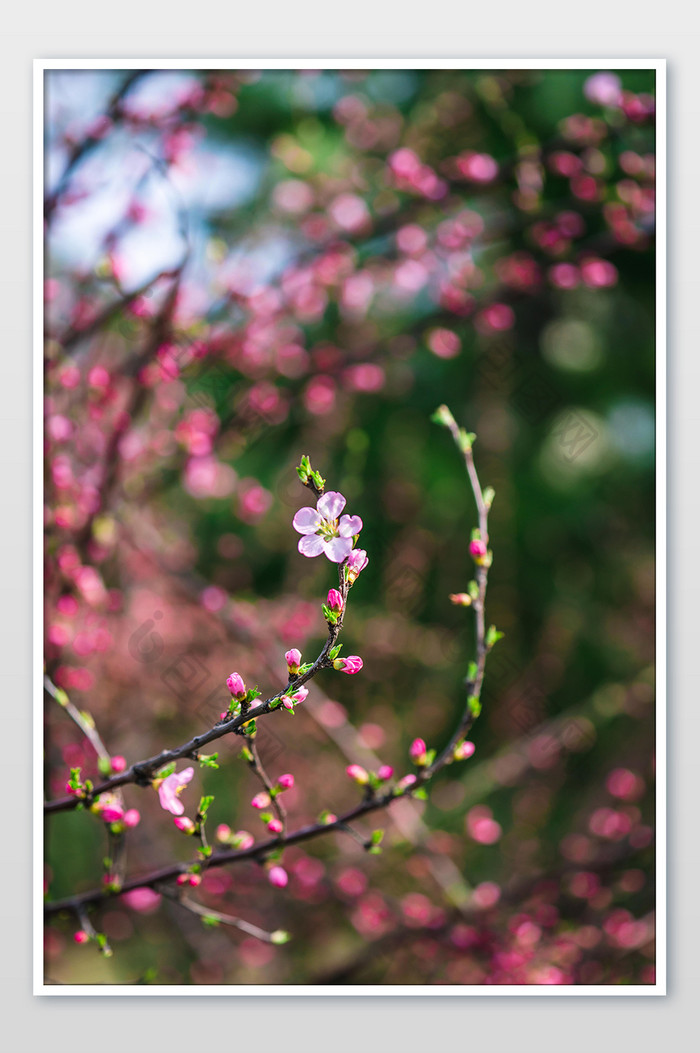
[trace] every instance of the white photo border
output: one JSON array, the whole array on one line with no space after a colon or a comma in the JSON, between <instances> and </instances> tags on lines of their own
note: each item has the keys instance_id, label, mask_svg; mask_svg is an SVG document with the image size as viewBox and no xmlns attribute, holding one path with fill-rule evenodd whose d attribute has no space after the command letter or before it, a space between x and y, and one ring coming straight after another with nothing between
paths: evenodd
<instances>
[{"instance_id":1,"label":"white photo border","mask_svg":"<svg viewBox=\"0 0 700 1053\"><path fill-rule=\"evenodd\" d=\"M32 491L33 647L33 995L38 996L306 996L408 996L412 997L479 996L551 996L555 997L608 996L665 996L667 992L667 594L667 295L666 291L667 213L666 59L596 58L551 59L519 58L470 59L404 58L290 59L165 59L123 58L97 59L34 59L33 153L33 478ZM657 241L656 248L656 758L656 979L654 985L521 985L517 986L457 985L355 985L348 989L313 985L215 985L194 987L182 985L87 985L57 986L44 983L43 916L43 770L39 761L43 746L43 402L44 150L44 74L51 70L101 70L149 69L164 70L251 69L255 70L448 69L482 70L493 69L627 69L656 71L656 103Z\"/></svg>"}]
</instances>

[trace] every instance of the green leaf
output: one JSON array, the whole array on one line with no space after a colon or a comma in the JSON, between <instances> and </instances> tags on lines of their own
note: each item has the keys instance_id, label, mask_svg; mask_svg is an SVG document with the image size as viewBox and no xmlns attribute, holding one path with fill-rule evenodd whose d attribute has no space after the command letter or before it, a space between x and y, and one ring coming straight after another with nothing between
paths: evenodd
<instances>
[{"instance_id":1,"label":"green leaf","mask_svg":"<svg viewBox=\"0 0 700 1053\"><path fill-rule=\"evenodd\" d=\"M489 486L484 489L483 494L483 499L485 504L487 508L491 508L495 496L495 492L494 488Z\"/></svg>"},{"instance_id":2,"label":"green leaf","mask_svg":"<svg viewBox=\"0 0 700 1053\"><path fill-rule=\"evenodd\" d=\"M177 762L173 761L157 771L156 777L161 779L165 778L174 772L176 768L176 763Z\"/></svg>"},{"instance_id":3,"label":"green leaf","mask_svg":"<svg viewBox=\"0 0 700 1053\"><path fill-rule=\"evenodd\" d=\"M111 763L109 758L99 757L97 764L99 772L104 776L108 776L111 772Z\"/></svg>"},{"instance_id":4,"label":"green leaf","mask_svg":"<svg viewBox=\"0 0 700 1053\"><path fill-rule=\"evenodd\" d=\"M57 702L64 708L69 705L69 698L66 692L61 688L56 687L54 693L54 697Z\"/></svg>"},{"instance_id":5,"label":"green leaf","mask_svg":"<svg viewBox=\"0 0 700 1053\"><path fill-rule=\"evenodd\" d=\"M422 800L428 800L428 795L426 789L422 787L420 787L414 791L412 795L414 798Z\"/></svg>"},{"instance_id":6,"label":"green leaf","mask_svg":"<svg viewBox=\"0 0 700 1053\"><path fill-rule=\"evenodd\" d=\"M210 914L202 916L202 924L207 927L217 927L220 923L219 919L215 916Z\"/></svg>"},{"instance_id":7,"label":"green leaf","mask_svg":"<svg viewBox=\"0 0 700 1053\"><path fill-rule=\"evenodd\" d=\"M477 582L473 580L468 583L467 590L473 601L474 600L478 599L479 593L479 588Z\"/></svg>"},{"instance_id":8,"label":"green leaf","mask_svg":"<svg viewBox=\"0 0 700 1053\"><path fill-rule=\"evenodd\" d=\"M462 451L466 453L472 449L473 442L477 439L475 433L471 433L460 427L459 432L459 445Z\"/></svg>"},{"instance_id":9,"label":"green leaf","mask_svg":"<svg viewBox=\"0 0 700 1053\"><path fill-rule=\"evenodd\" d=\"M497 630L495 626L491 624L487 631L485 640L487 648L493 647L496 642L504 637L504 633Z\"/></svg>"},{"instance_id":10,"label":"green leaf","mask_svg":"<svg viewBox=\"0 0 700 1053\"><path fill-rule=\"evenodd\" d=\"M198 809L198 813L202 818L206 817L208 809L214 800L216 798L212 795L206 795L201 798Z\"/></svg>"},{"instance_id":11,"label":"green leaf","mask_svg":"<svg viewBox=\"0 0 700 1053\"><path fill-rule=\"evenodd\" d=\"M329 658L331 661L338 657L343 645L342 644L338 644L330 650L329 654Z\"/></svg>"},{"instance_id":12,"label":"green leaf","mask_svg":"<svg viewBox=\"0 0 700 1053\"><path fill-rule=\"evenodd\" d=\"M199 762L200 766L209 768L218 769L219 765L217 762L218 752L212 755L199 755Z\"/></svg>"},{"instance_id":13,"label":"green leaf","mask_svg":"<svg viewBox=\"0 0 700 1053\"><path fill-rule=\"evenodd\" d=\"M476 679L478 671L476 662L471 661L468 666L467 676L467 680L473 683Z\"/></svg>"},{"instance_id":14,"label":"green leaf","mask_svg":"<svg viewBox=\"0 0 700 1053\"><path fill-rule=\"evenodd\" d=\"M430 417L431 421L445 427L451 427L453 424L456 428L456 422L451 412L445 404L439 406Z\"/></svg>"},{"instance_id":15,"label":"green leaf","mask_svg":"<svg viewBox=\"0 0 700 1053\"><path fill-rule=\"evenodd\" d=\"M291 934L282 929L273 931L270 935L271 942L276 945L283 945L291 940Z\"/></svg>"},{"instance_id":16,"label":"green leaf","mask_svg":"<svg viewBox=\"0 0 700 1053\"><path fill-rule=\"evenodd\" d=\"M382 849L379 845L370 846L367 850L368 854L377 855L382 854Z\"/></svg>"},{"instance_id":17,"label":"green leaf","mask_svg":"<svg viewBox=\"0 0 700 1053\"><path fill-rule=\"evenodd\" d=\"M296 470L302 483L307 484L311 467L308 455L302 455L300 463L296 468Z\"/></svg>"},{"instance_id":18,"label":"green leaf","mask_svg":"<svg viewBox=\"0 0 700 1053\"><path fill-rule=\"evenodd\" d=\"M471 714L476 718L480 715L482 707L480 700L477 696L470 696L468 700L468 707Z\"/></svg>"},{"instance_id":19,"label":"green leaf","mask_svg":"<svg viewBox=\"0 0 700 1053\"><path fill-rule=\"evenodd\" d=\"M372 833L370 839L371 845L377 845L381 843L383 839L384 835L384 829L375 829Z\"/></svg>"}]
</instances>

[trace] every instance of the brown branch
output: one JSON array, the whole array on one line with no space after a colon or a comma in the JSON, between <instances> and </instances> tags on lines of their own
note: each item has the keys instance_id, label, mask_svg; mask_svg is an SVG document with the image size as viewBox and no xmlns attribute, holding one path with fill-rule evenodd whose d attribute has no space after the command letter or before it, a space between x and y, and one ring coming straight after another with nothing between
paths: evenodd
<instances>
[{"instance_id":1,"label":"brown branch","mask_svg":"<svg viewBox=\"0 0 700 1053\"><path fill-rule=\"evenodd\" d=\"M46 197L44 208L45 221L49 223L61 197L65 192L71 177L76 167L102 140L101 136L89 134L73 146L64 170L54 191ZM123 115L123 100L136 82L151 71L147 69L140 69L129 72L110 100L105 112L105 117L115 124Z\"/></svg>"},{"instance_id":2,"label":"brown branch","mask_svg":"<svg viewBox=\"0 0 700 1053\"><path fill-rule=\"evenodd\" d=\"M293 831L282 841L276 837L259 842L247 849L222 851L212 854L206 867L210 868L247 861L264 859L267 854L280 848L301 843L330 832L337 828L342 832L349 822L385 807L403 794L394 789L379 797L368 798L330 823L313 823ZM95 889L78 895L45 904L45 913L47 917L66 910L75 912L84 907L107 900L114 895L102 889ZM124 884L119 894L141 887L155 887L190 870L191 863L176 863Z\"/></svg>"}]
</instances>

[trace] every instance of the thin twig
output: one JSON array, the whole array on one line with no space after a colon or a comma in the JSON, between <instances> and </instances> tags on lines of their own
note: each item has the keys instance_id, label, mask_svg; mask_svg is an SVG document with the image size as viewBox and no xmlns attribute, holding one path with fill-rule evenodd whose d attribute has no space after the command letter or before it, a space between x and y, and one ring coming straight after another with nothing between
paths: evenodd
<instances>
[{"instance_id":1,"label":"thin twig","mask_svg":"<svg viewBox=\"0 0 700 1053\"><path fill-rule=\"evenodd\" d=\"M217 923L233 927L265 943L276 944L287 940L279 938L287 936L279 930L275 932L270 932L240 918L206 907L187 897L174 894L169 890L162 890L174 903L204 919L209 919Z\"/></svg>"},{"instance_id":2,"label":"thin twig","mask_svg":"<svg viewBox=\"0 0 700 1053\"><path fill-rule=\"evenodd\" d=\"M87 720L87 715L79 710L70 700L66 692L58 688L49 677L45 675L44 680L44 689L68 714L89 741L99 758L111 767L111 757L98 732L91 718Z\"/></svg>"}]
</instances>

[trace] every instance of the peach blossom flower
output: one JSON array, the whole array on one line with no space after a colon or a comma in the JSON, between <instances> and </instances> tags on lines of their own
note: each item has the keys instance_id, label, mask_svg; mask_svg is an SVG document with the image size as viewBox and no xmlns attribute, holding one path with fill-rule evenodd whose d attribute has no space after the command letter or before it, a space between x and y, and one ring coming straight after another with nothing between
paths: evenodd
<instances>
[{"instance_id":1,"label":"peach blossom flower","mask_svg":"<svg viewBox=\"0 0 700 1053\"><path fill-rule=\"evenodd\" d=\"M332 562L341 563L349 556L353 548L353 537L361 531L363 525L360 516L341 515L346 503L345 497L338 492L330 491L319 498L316 508L304 507L297 512L293 520L294 530L303 535L298 544L298 551L310 559L323 553Z\"/></svg>"}]
</instances>

